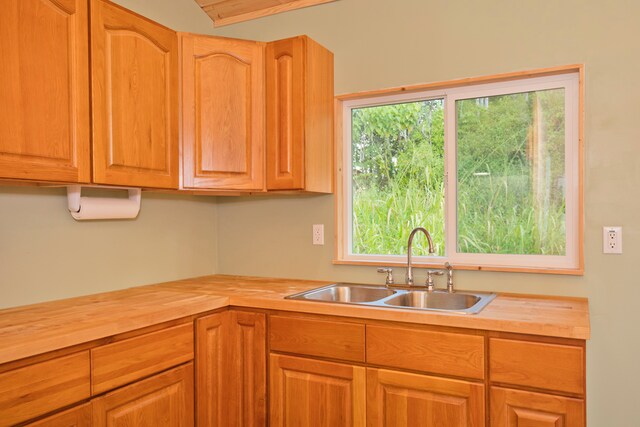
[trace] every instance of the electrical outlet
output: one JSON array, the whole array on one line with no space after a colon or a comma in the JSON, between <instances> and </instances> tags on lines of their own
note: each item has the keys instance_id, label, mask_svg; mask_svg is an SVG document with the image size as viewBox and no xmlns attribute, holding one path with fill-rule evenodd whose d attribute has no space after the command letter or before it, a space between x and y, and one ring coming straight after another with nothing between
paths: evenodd
<instances>
[{"instance_id":1,"label":"electrical outlet","mask_svg":"<svg viewBox=\"0 0 640 427\"><path fill-rule=\"evenodd\" d=\"M622 254L622 227L616 227L604 226L603 229L603 253L610 254Z\"/></svg>"},{"instance_id":2,"label":"electrical outlet","mask_svg":"<svg viewBox=\"0 0 640 427\"><path fill-rule=\"evenodd\" d=\"M324 245L324 225L322 224L314 224L313 227L313 245Z\"/></svg>"}]
</instances>

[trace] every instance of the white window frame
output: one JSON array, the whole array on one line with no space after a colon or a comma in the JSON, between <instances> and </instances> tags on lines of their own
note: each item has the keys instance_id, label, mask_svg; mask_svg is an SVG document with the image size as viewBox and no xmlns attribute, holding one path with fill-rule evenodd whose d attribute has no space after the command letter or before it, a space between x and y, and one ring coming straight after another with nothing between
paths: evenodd
<instances>
[{"instance_id":1,"label":"white window frame","mask_svg":"<svg viewBox=\"0 0 640 427\"><path fill-rule=\"evenodd\" d=\"M391 91L381 95L360 97L352 95L342 101L342 142L338 158L343 159L338 169L339 180L337 215L338 224L337 255L336 263L355 264L406 265L406 254L396 255L352 254L352 167L351 126L352 110L359 108L432 99L444 99L445 133L444 137L445 203L445 256L413 256L414 263L419 266L440 266L447 261L457 267L471 269L543 272L577 274L582 274L582 219L581 194L582 190L581 103L581 69L572 69L571 72L534 77L459 85L446 85L442 88L412 91ZM474 254L457 252L457 218L456 199L457 175L456 155L457 151L455 106L457 100L553 89L565 88L565 234L566 250L565 255Z\"/></svg>"}]
</instances>

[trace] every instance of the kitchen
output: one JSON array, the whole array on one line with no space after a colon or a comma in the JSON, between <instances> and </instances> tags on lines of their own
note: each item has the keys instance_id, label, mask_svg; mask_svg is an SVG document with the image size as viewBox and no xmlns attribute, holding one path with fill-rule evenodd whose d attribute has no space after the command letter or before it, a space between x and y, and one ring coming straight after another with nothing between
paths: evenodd
<instances>
[{"instance_id":1,"label":"kitchen","mask_svg":"<svg viewBox=\"0 0 640 427\"><path fill-rule=\"evenodd\" d=\"M632 304L637 291L632 287L629 256L634 253L637 231L632 222L637 201L632 197L637 186L634 137L640 136L636 125L635 90L621 87L637 74L639 62L630 52L639 33L633 22L639 7L619 0L604 7L600 3L571 1L542 7L537 1L517 5L504 1L482 4L445 4L417 1L387 2L346 0L215 29L208 18L192 0L170 1L120 1L124 6L176 30L267 41L306 34L335 53L335 94L582 63L586 72L585 129L585 274L580 276L465 271L455 272L459 289L584 297L590 299L591 338L587 346L587 415L591 426L634 426L635 381L639 374L634 356L638 349L634 327L638 319ZM7 186L0 188L2 283L2 306L9 307L215 273L370 283L383 283L373 267L333 265L334 196L201 197L144 192L140 216L134 221L105 221L78 224L68 214L64 189ZM602 255L601 229L606 225L622 225L626 236L623 255ZM311 224L325 224L325 246L314 246L310 244ZM426 40L434 40L423 50L419 49Z\"/></svg>"}]
</instances>

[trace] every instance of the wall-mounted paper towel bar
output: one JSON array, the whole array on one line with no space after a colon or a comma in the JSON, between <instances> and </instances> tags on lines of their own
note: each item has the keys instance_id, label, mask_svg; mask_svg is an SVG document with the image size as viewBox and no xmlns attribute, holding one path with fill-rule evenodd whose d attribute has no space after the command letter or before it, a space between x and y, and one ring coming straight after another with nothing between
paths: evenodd
<instances>
[{"instance_id":1,"label":"wall-mounted paper towel bar","mask_svg":"<svg viewBox=\"0 0 640 427\"><path fill-rule=\"evenodd\" d=\"M81 197L81 193L82 187L79 185L67 186L68 209L75 220L120 219L128 219L135 218L139 213L141 201L141 189L137 188L131 189L127 189L128 193L128 198Z\"/></svg>"}]
</instances>

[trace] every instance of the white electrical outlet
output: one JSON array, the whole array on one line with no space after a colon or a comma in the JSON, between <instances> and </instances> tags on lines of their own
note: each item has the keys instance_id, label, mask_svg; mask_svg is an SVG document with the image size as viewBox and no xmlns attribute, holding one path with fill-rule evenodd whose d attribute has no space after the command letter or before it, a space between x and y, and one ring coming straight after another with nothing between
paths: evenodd
<instances>
[{"instance_id":1,"label":"white electrical outlet","mask_svg":"<svg viewBox=\"0 0 640 427\"><path fill-rule=\"evenodd\" d=\"M622 227L616 227L604 226L603 229L603 253L612 254L622 254Z\"/></svg>"},{"instance_id":2,"label":"white electrical outlet","mask_svg":"<svg viewBox=\"0 0 640 427\"><path fill-rule=\"evenodd\" d=\"M324 225L322 224L314 224L313 227L313 245L324 245Z\"/></svg>"}]
</instances>

